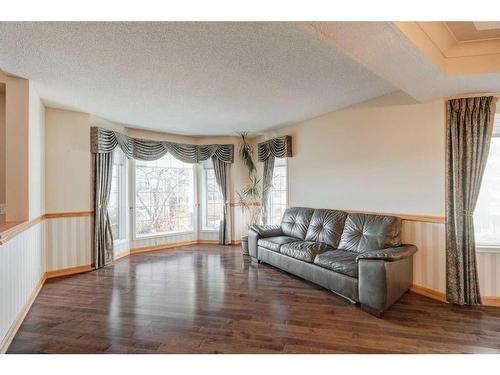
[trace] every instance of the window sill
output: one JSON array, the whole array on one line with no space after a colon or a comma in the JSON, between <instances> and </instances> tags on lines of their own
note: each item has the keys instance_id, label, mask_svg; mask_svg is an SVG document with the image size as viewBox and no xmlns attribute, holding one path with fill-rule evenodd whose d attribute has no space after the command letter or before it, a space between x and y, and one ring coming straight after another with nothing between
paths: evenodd
<instances>
[{"instance_id":1,"label":"window sill","mask_svg":"<svg viewBox=\"0 0 500 375\"><path fill-rule=\"evenodd\" d=\"M168 232L151 234L139 235L135 235L133 239L134 240L139 240L153 238L168 237L172 237L182 235L191 234L195 234L195 230L192 230L188 231Z\"/></svg>"},{"instance_id":2,"label":"window sill","mask_svg":"<svg viewBox=\"0 0 500 375\"><path fill-rule=\"evenodd\" d=\"M496 253L500 254L500 245L492 245L480 244L476 244L476 252L481 253Z\"/></svg>"},{"instance_id":3,"label":"window sill","mask_svg":"<svg viewBox=\"0 0 500 375\"><path fill-rule=\"evenodd\" d=\"M199 231L202 233L217 233L219 232L219 228L215 229L203 229Z\"/></svg>"}]
</instances>

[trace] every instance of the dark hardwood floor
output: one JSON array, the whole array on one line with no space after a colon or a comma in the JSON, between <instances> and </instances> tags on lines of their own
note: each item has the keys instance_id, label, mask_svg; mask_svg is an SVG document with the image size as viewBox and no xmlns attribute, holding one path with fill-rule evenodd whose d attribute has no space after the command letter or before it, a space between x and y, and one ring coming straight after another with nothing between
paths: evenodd
<instances>
[{"instance_id":1,"label":"dark hardwood floor","mask_svg":"<svg viewBox=\"0 0 500 375\"><path fill-rule=\"evenodd\" d=\"M125 258L101 270L84 274L49 280L42 289L10 347L9 353L500 353L500 309L491 307L457 307L408 293L380 319L373 316L326 290L267 265L256 265L241 255L239 247L224 247L212 245L199 245L136 255Z\"/></svg>"}]
</instances>

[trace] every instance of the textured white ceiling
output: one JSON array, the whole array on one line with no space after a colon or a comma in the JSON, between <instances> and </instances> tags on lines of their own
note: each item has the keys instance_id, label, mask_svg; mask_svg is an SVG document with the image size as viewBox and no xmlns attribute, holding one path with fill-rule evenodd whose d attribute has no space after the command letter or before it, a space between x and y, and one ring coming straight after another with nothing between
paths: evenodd
<instances>
[{"instance_id":1,"label":"textured white ceiling","mask_svg":"<svg viewBox=\"0 0 500 375\"><path fill-rule=\"evenodd\" d=\"M471 75L446 75L435 65L430 61L390 22L326 22L303 25L322 37L324 41L340 49L373 72L419 101L423 101L469 93L492 92L496 93L500 92L500 73L477 74Z\"/></svg>"},{"instance_id":2,"label":"textured white ceiling","mask_svg":"<svg viewBox=\"0 0 500 375\"><path fill-rule=\"evenodd\" d=\"M394 91L395 87L377 76L338 49L321 40L317 35L294 23L0 23L0 70L33 80L37 90L46 104L83 111L123 124L162 131L205 135L234 134L238 131L258 132L309 118Z\"/></svg>"}]
</instances>

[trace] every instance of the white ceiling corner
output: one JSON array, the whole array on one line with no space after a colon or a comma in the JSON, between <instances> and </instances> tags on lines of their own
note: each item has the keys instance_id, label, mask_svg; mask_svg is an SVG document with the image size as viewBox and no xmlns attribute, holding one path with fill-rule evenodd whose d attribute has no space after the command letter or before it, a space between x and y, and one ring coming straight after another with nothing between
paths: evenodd
<instances>
[{"instance_id":1,"label":"white ceiling corner","mask_svg":"<svg viewBox=\"0 0 500 375\"><path fill-rule=\"evenodd\" d=\"M490 92L500 92L500 73L493 73L462 75L446 75L433 63L414 45L406 37L392 22L316 22L315 27L325 40L330 39L332 44L343 50L347 54L378 76L420 101L424 101L470 93Z\"/></svg>"}]
</instances>

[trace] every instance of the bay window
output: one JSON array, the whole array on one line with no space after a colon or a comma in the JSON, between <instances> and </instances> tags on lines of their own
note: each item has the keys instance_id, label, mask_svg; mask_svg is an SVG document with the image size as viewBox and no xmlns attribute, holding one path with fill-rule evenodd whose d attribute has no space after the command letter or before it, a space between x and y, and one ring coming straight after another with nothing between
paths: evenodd
<instances>
[{"instance_id":1,"label":"bay window","mask_svg":"<svg viewBox=\"0 0 500 375\"><path fill-rule=\"evenodd\" d=\"M135 213L134 217L135 235L138 237L151 235L170 234L182 232L189 232L194 230L194 165L182 162L168 154L155 161L146 161L136 160L134 169L135 181Z\"/></svg>"},{"instance_id":2,"label":"bay window","mask_svg":"<svg viewBox=\"0 0 500 375\"><path fill-rule=\"evenodd\" d=\"M288 202L288 192L287 169L287 158L275 158L273 173L271 190L269 194L269 207L268 218L269 224L280 224L285 210L286 210Z\"/></svg>"}]
</instances>

